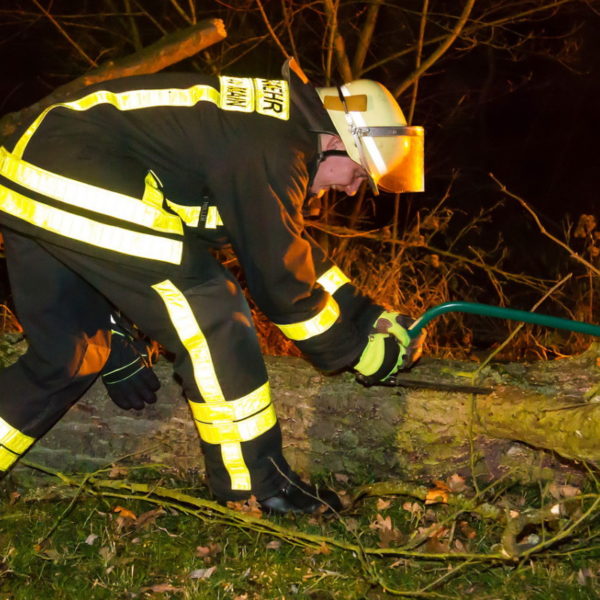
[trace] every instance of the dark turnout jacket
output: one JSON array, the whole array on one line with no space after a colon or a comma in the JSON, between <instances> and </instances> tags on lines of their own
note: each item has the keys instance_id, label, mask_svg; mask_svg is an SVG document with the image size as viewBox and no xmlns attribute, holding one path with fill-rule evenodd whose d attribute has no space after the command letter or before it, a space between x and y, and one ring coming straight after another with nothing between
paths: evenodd
<instances>
[{"instance_id":1,"label":"dark turnout jacket","mask_svg":"<svg viewBox=\"0 0 600 600\"><path fill-rule=\"evenodd\" d=\"M0 154L0 224L30 236L113 261L130 263L167 275L180 268L193 270L194 254L231 243L243 269L250 292L263 312L291 338L317 367L331 371L354 363L366 341L368 328L380 309L359 293L304 233L302 206L318 155L318 132L333 132L333 127L313 88L295 79L274 80L165 73L110 81L88 87L67 102L50 107L16 133Z\"/></svg>"}]
</instances>

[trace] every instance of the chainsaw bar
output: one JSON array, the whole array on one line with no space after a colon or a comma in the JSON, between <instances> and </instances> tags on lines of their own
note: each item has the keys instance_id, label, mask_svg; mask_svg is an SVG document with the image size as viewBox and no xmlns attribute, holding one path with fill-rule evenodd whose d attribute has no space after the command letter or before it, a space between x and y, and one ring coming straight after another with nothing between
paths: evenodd
<instances>
[{"instance_id":1,"label":"chainsaw bar","mask_svg":"<svg viewBox=\"0 0 600 600\"><path fill-rule=\"evenodd\" d=\"M491 388L474 386L450 384L435 382L413 379L409 377L392 376L385 381L379 382L375 385L390 387L401 387L427 389L438 391L443 391L459 393L476 394L485 395L489 394L494 390Z\"/></svg>"}]
</instances>

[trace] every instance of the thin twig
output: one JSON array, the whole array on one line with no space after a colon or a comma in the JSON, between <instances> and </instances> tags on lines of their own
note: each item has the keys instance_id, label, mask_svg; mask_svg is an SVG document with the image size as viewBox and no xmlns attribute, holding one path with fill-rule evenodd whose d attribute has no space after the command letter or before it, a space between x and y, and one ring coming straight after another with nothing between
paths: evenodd
<instances>
[{"instance_id":1,"label":"thin twig","mask_svg":"<svg viewBox=\"0 0 600 600\"><path fill-rule=\"evenodd\" d=\"M420 22L418 42L416 52L415 68L418 70L421 64L425 30L427 21L429 2L429 0L423 0L423 5ZM418 91L420 77L417 77L414 81L411 96L411 100L407 120L408 124L411 125L413 121L414 113Z\"/></svg>"},{"instance_id":2,"label":"thin twig","mask_svg":"<svg viewBox=\"0 0 600 600\"><path fill-rule=\"evenodd\" d=\"M371 44L380 7L383 3L383 0L372 0L367 12L366 18L357 42L357 46L352 63L352 74L353 78L359 78L364 65L368 50Z\"/></svg>"},{"instance_id":3,"label":"thin twig","mask_svg":"<svg viewBox=\"0 0 600 600\"><path fill-rule=\"evenodd\" d=\"M47 9L42 6L37 0L33 0L34 3L39 9L52 23L60 32L67 40L77 51L92 67L97 68L98 64L94 61L68 33L53 16L49 13Z\"/></svg>"},{"instance_id":4,"label":"thin twig","mask_svg":"<svg viewBox=\"0 0 600 600\"><path fill-rule=\"evenodd\" d=\"M525 200L508 190L505 185L500 182L491 172L490 177L497 183L503 193L518 201L521 205L533 218L541 233L568 252L571 257L582 264L588 269L593 272L598 276L600 276L600 270L573 250L565 243L547 231L541 222L538 216L528 204Z\"/></svg>"},{"instance_id":5,"label":"thin twig","mask_svg":"<svg viewBox=\"0 0 600 600\"><path fill-rule=\"evenodd\" d=\"M458 37L463 29L468 19L476 0L467 0L464 8L456 24L450 33L432 54L407 78L394 90L394 94L397 98L399 96L434 64L435 64L452 45Z\"/></svg>"},{"instance_id":6,"label":"thin twig","mask_svg":"<svg viewBox=\"0 0 600 600\"><path fill-rule=\"evenodd\" d=\"M337 15L339 6L339 0L329 0L323 0L328 20L328 25L331 31L328 45L327 64L327 71L326 71L328 83L331 78L331 61L332 53L336 55L337 64L343 81L347 82L352 80L352 71L345 48L345 42L343 37L338 30L338 19Z\"/></svg>"},{"instance_id":7,"label":"thin twig","mask_svg":"<svg viewBox=\"0 0 600 600\"><path fill-rule=\"evenodd\" d=\"M268 30L270 35L277 45L287 60L290 58L290 54L287 51L274 30L270 22L262 4L261 0L256 0L258 6L262 17L265 24Z\"/></svg>"},{"instance_id":8,"label":"thin twig","mask_svg":"<svg viewBox=\"0 0 600 600\"><path fill-rule=\"evenodd\" d=\"M523 327L525 323L519 323L504 341L487 356L473 373L473 379L475 380L483 370L497 354L503 350ZM539 299L533 306L529 312L533 312L552 294L571 278L572 274L570 273L558 282Z\"/></svg>"}]
</instances>

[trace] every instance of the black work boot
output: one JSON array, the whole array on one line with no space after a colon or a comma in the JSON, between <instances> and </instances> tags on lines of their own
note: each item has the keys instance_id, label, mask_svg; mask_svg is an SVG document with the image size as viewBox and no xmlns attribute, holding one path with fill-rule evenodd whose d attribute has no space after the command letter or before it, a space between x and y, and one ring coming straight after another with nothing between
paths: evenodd
<instances>
[{"instance_id":1,"label":"black work boot","mask_svg":"<svg viewBox=\"0 0 600 600\"><path fill-rule=\"evenodd\" d=\"M323 507L323 514L341 511L343 507L339 498L335 492L327 488L316 487L301 480L293 471L288 476L288 480L282 488L274 495L260 500L259 503L262 510L268 514L311 514Z\"/></svg>"}]
</instances>

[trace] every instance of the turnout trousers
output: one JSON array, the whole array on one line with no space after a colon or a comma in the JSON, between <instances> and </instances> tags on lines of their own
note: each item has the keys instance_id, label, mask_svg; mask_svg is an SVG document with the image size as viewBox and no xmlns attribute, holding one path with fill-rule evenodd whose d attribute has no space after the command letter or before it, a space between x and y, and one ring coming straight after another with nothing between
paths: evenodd
<instances>
[{"instance_id":1,"label":"turnout trousers","mask_svg":"<svg viewBox=\"0 0 600 600\"><path fill-rule=\"evenodd\" d=\"M110 314L115 306L144 332L174 355L174 369L180 379L201 439L210 486L216 496L223 500L248 498L253 493L259 500L275 494L285 484L290 468L282 455L280 430L271 399L267 375L249 308L237 280L204 248L193 254L193 268L186 268L169 278L142 268L122 265L27 237L4 227L8 271L17 314L28 338L28 350L16 363L0 371L0 475L5 471L57 422L97 378L110 353Z\"/></svg>"}]
</instances>

